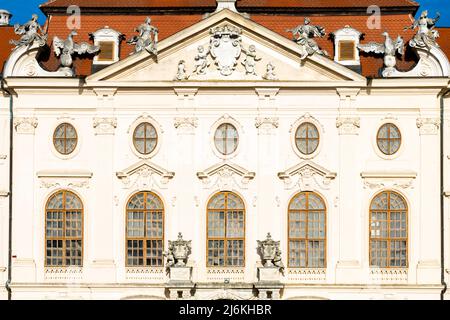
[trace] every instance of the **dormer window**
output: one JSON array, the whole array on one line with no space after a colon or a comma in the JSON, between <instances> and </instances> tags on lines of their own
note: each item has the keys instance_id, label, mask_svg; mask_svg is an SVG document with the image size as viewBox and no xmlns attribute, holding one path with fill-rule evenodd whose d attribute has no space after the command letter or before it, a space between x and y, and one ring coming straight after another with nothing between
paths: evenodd
<instances>
[{"instance_id":1,"label":"dormer window","mask_svg":"<svg viewBox=\"0 0 450 320\"><path fill-rule=\"evenodd\" d=\"M340 29L333 33L335 45L335 55L334 60L339 63L351 67L360 67L360 59L359 52L357 49L357 45L359 44L362 33L355 29L349 26L345 26L344 28Z\"/></svg>"},{"instance_id":2,"label":"dormer window","mask_svg":"<svg viewBox=\"0 0 450 320\"><path fill-rule=\"evenodd\" d=\"M94 66L104 66L109 65L115 62L119 61L119 47L122 36L122 34L117 31L106 26L107 27L102 28L91 34L94 41L94 45L100 46L100 51L98 55L96 55L93 61Z\"/></svg>"},{"instance_id":3,"label":"dormer window","mask_svg":"<svg viewBox=\"0 0 450 320\"><path fill-rule=\"evenodd\" d=\"M338 45L339 49L338 58L339 61L355 61L355 57L356 47L355 42L350 40L341 40Z\"/></svg>"}]
</instances>

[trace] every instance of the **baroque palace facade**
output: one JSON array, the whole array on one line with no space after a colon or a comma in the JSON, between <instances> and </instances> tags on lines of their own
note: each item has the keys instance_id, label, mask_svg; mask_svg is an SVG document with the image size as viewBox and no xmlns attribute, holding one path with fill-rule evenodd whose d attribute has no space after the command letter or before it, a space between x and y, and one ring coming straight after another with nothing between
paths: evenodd
<instances>
[{"instance_id":1,"label":"baroque palace facade","mask_svg":"<svg viewBox=\"0 0 450 320\"><path fill-rule=\"evenodd\" d=\"M0 283L0 299L431 299L450 298L445 286L450 280L449 181L450 147L448 113L450 31L434 27L437 19L426 12L414 19L420 5L408 0L350 2L329 0L312 5L313 1L251 1L247 0L187 1L117 1L105 7L100 0L78 1L53 0L40 6L48 18L42 27L34 16L26 25L8 26L9 12L0 11L3 72L0 101ZM367 13L372 2L379 5Z\"/></svg>"}]
</instances>

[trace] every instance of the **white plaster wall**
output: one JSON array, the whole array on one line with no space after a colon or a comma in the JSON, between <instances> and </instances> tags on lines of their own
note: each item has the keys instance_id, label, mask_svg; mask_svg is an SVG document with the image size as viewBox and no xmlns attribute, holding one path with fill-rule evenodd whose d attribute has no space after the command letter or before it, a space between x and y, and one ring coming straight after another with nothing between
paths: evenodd
<instances>
[{"instance_id":1,"label":"white plaster wall","mask_svg":"<svg viewBox=\"0 0 450 320\"><path fill-rule=\"evenodd\" d=\"M229 161L257 174L246 190L234 185L229 189L241 195L246 205L246 265L243 271L243 282L256 282L256 242L270 232L281 244L285 265L287 257L287 206L292 196L301 191L298 186L287 190L276 174L304 161L294 152L291 142L291 126L301 117L309 114L321 124L322 136L320 152L311 161L337 174L327 190L314 184L310 189L317 192L325 199L327 206L327 268L323 280L314 280L305 274L303 280L294 280L288 272L283 281L288 284L284 291L284 298L319 297L335 299L426 298L436 299L440 291L439 270L439 139L438 131L422 136L416 124L418 118L439 118L435 91L410 88L406 94L404 90L360 90L349 104L344 104L335 90L281 90L269 104L261 100L254 90L208 92L202 89L189 101L181 101L173 90L130 92L117 92L114 96L98 98L92 91L59 93L31 92L20 94L15 103L17 117L35 117L39 120L34 134L21 134L16 131L15 159L24 159L15 166L15 199L16 207L14 229L14 243L15 267L13 277L16 298L66 297L119 299L128 296L164 296L162 285L166 279L164 273L146 273L143 280L129 280L125 267L125 205L130 196L141 189L137 187L125 188L115 174L140 161L130 146L130 126L145 113L152 117L160 133L160 149L149 161L176 173L165 189L154 185L150 189L162 197L165 207L165 241L175 239L178 231L193 242L190 264L194 266L193 281L208 282L205 257L206 216L205 207L209 198L220 189L218 185L206 189L195 174L223 160L214 154L211 138L213 124L226 114L239 123L240 142L239 153ZM44 261L44 208L49 195L71 182L62 178L59 185L43 186L36 173L41 172L81 171L93 173L87 187L68 187L80 196L84 204L84 265L82 278L69 279L57 290L45 276ZM384 189L392 189L404 195L409 204L409 267L406 277L377 283L370 276L368 257L368 207L373 196ZM380 157L376 152L373 140L382 121L394 121L402 131L403 144L398 156L388 160ZM73 157L62 159L52 149L52 134L58 123L69 121L76 127L79 137L79 146ZM366 187L361 172L394 172L411 171L418 174L409 186L399 181L389 181L374 187ZM100 141L93 127L93 117L117 117L115 133ZM342 115L360 118L360 126L347 141L336 126L336 119ZM197 117L199 125L189 134L184 134L174 127L175 117ZM271 129L269 134L262 134L255 126L255 117L279 117L279 126ZM154 283L155 288L142 288L142 283ZM97 210L104 204L109 208L106 213ZM223 278L231 277L226 269ZM104 152L111 152L111 157L105 156ZM343 211L340 206L351 209ZM98 219L100 214L105 223Z\"/></svg>"}]
</instances>

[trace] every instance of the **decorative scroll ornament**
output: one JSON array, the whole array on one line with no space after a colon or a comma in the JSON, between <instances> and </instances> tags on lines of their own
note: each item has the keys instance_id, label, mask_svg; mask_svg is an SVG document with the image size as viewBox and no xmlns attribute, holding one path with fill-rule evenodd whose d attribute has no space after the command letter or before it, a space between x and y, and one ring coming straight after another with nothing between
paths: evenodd
<instances>
[{"instance_id":1,"label":"decorative scroll ornament","mask_svg":"<svg viewBox=\"0 0 450 320\"><path fill-rule=\"evenodd\" d=\"M321 50L316 41L312 38L317 37L323 38L326 35L325 28L321 26L316 26L310 25L311 21L308 17L304 19L304 24L300 25L293 29L287 29L286 32L291 32L293 36L293 40L302 47L303 51L301 57L302 60L308 56L317 53L324 56L328 56L328 54L325 50Z\"/></svg>"},{"instance_id":2,"label":"decorative scroll ornament","mask_svg":"<svg viewBox=\"0 0 450 320\"><path fill-rule=\"evenodd\" d=\"M265 80L278 80L278 79L275 73L275 67L271 62L267 64L266 69L266 73L261 77Z\"/></svg>"},{"instance_id":3,"label":"decorative scroll ornament","mask_svg":"<svg viewBox=\"0 0 450 320\"><path fill-rule=\"evenodd\" d=\"M382 75L385 77L389 76L397 70L395 69L396 63L396 54L404 55L404 41L402 37L398 36L395 43L386 31L381 34L385 37L385 42L383 43L370 42L366 44L360 44L357 46L360 50L368 53L383 54L384 56L384 64L386 68L383 70Z\"/></svg>"},{"instance_id":4,"label":"decorative scroll ornament","mask_svg":"<svg viewBox=\"0 0 450 320\"><path fill-rule=\"evenodd\" d=\"M414 30L414 29L418 28L416 35L410 40L409 45L414 48L427 48L429 51L432 46L440 47L435 40L439 37L439 31L434 29L436 23L440 18L440 14L438 11L434 19L428 17L428 11L426 10L421 13L421 14L418 20L414 20L411 26L403 28L406 30L410 29Z\"/></svg>"},{"instance_id":5,"label":"decorative scroll ornament","mask_svg":"<svg viewBox=\"0 0 450 320\"><path fill-rule=\"evenodd\" d=\"M60 57L61 69L69 69L73 66L73 61L72 56L78 54L78 55L87 54L91 54L98 53L100 49L100 46L91 45L85 42L78 44L74 42L73 37L77 35L77 31L72 30L66 40L63 40L55 36L53 40L53 46L56 56Z\"/></svg>"},{"instance_id":6,"label":"decorative scroll ornament","mask_svg":"<svg viewBox=\"0 0 450 320\"><path fill-rule=\"evenodd\" d=\"M438 134L440 126L440 122L441 123L439 118L418 118L416 121L417 128L419 129L420 133L420 135L434 135Z\"/></svg>"},{"instance_id":7,"label":"decorative scroll ornament","mask_svg":"<svg viewBox=\"0 0 450 320\"><path fill-rule=\"evenodd\" d=\"M175 77L174 78L175 81L180 81L189 79L188 78L188 76L186 72L186 64L184 60L180 60L178 64L177 71L177 73Z\"/></svg>"},{"instance_id":8,"label":"decorative scroll ornament","mask_svg":"<svg viewBox=\"0 0 450 320\"><path fill-rule=\"evenodd\" d=\"M278 173L278 177L283 181L285 185L285 189L289 189L298 188L302 191L313 191L316 187L321 189L326 190L330 189L330 185L331 181L335 179L337 175L335 172L328 171L328 170L316 164L309 160L305 160L299 164L283 172Z\"/></svg>"},{"instance_id":9,"label":"decorative scroll ornament","mask_svg":"<svg viewBox=\"0 0 450 320\"><path fill-rule=\"evenodd\" d=\"M101 118L97 117L93 119L93 126L95 130L96 135L109 135L114 134L114 131L117 126L117 118L109 117Z\"/></svg>"},{"instance_id":10,"label":"decorative scroll ornament","mask_svg":"<svg viewBox=\"0 0 450 320\"><path fill-rule=\"evenodd\" d=\"M117 172L116 175L122 182L125 189L135 188L140 189L152 189L156 187L162 189L166 188L169 181L174 178L175 174L174 172L170 172L147 160L142 160L137 163L124 170L121 172Z\"/></svg>"},{"instance_id":11,"label":"decorative scroll ornament","mask_svg":"<svg viewBox=\"0 0 450 320\"><path fill-rule=\"evenodd\" d=\"M240 57L242 51L241 38L242 30L236 27L228 25L212 28L210 32L212 36L210 42L210 52L221 75L226 76L231 75L236 68L238 58Z\"/></svg>"},{"instance_id":12,"label":"decorative scroll ornament","mask_svg":"<svg viewBox=\"0 0 450 320\"><path fill-rule=\"evenodd\" d=\"M135 50L130 54L139 53L145 49L150 53L157 55L157 51L158 35L159 31L156 27L151 25L151 18L147 17L144 23L137 27L135 31L139 33L139 35L133 37L127 41L128 44L135 45Z\"/></svg>"},{"instance_id":13,"label":"decorative scroll ornament","mask_svg":"<svg viewBox=\"0 0 450 320\"><path fill-rule=\"evenodd\" d=\"M261 241L257 240L258 247L258 254L260 255L262 264L264 268L270 268L279 267L280 272L284 273L284 266L282 262L280 246L280 241L274 241L272 238L270 233L268 233L265 240Z\"/></svg>"},{"instance_id":14,"label":"decorative scroll ornament","mask_svg":"<svg viewBox=\"0 0 450 320\"><path fill-rule=\"evenodd\" d=\"M18 134L34 134L35 130L38 125L38 119L35 117L18 117L14 119L14 126Z\"/></svg>"},{"instance_id":15,"label":"decorative scroll ornament","mask_svg":"<svg viewBox=\"0 0 450 320\"><path fill-rule=\"evenodd\" d=\"M26 46L30 46L35 42L41 47L45 45L47 41L48 35L44 33L41 27L37 21L39 17L35 14L33 14L31 19L23 25L16 24L14 27L14 32L22 37L18 41L14 40L10 40L10 43L16 46L15 50L20 47Z\"/></svg>"},{"instance_id":16,"label":"decorative scroll ornament","mask_svg":"<svg viewBox=\"0 0 450 320\"><path fill-rule=\"evenodd\" d=\"M166 266L167 268L176 267L185 267L187 263L188 258L191 253L191 240L187 241L183 239L182 233L180 232L176 241L169 241L169 247L167 252L164 252L164 257L165 255L167 261Z\"/></svg>"},{"instance_id":17,"label":"decorative scroll ornament","mask_svg":"<svg viewBox=\"0 0 450 320\"><path fill-rule=\"evenodd\" d=\"M358 117L338 117L336 121L336 126L339 130L339 134L342 135L356 135L358 134L358 130L360 127L360 118Z\"/></svg>"},{"instance_id":18,"label":"decorative scroll ornament","mask_svg":"<svg viewBox=\"0 0 450 320\"><path fill-rule=\"evenodd\" d=\"M243 168L235 164L229 163L221 163L211 167L207 169L203 172L198 172L197 175L198 179L202 181L205 189L210 189L217 186L221 190L229 190L233 188L247 189L250 181L254 179L256 173L250 172Z\"/></svg>"}]
</instances>

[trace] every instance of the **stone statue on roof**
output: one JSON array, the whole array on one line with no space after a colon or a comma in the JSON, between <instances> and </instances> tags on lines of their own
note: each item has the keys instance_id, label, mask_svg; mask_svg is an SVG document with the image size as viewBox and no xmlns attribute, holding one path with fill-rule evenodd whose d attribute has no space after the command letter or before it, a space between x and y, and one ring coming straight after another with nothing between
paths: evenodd
<instances>
[{"instance_id":1,"label":"stone statue on roof","mask_svg":"<svg viewBox=\"0 0 450 320\"><path fill-rule=\"evenodd\" d=\"M293 40L305 49L302 55L301 60L312 54L317 53L321 55L328 56L326 51L320 49L317 43L313 38L318 37L322 38L326 35L325 28L321 26L317 26L311 25L311 20L307 16L304 20L304 24L300 25L293 29L286 30L286 32L291 32L293 36Z\"/></svg>"},{"instance_id":2,"label":"stone statue on roof","mask_svg":"<svg viewBox=\"0 0 450 320\"><path fill-rule=\"evenodd\" d=\"M39 46L45 46L47 39L47 35L42 29L38 22L38 16L35 14L33 14L31 19L23 25L18 24L14 25L14 32L22 37L18 40L11 40L10 43L16 46L15 50L16 49L23 46L30 46L36 41Z\"/></svg>"},{"instance_id":3,"label":"stone statue on roof","mask_svg":"<svg viewBox=\"0 0 450 320\"><path fill-rule=\"evenodd\" d=\"M396 56L398 52L402 56L404 53L404 39L399 35L395 41L391 38L387 32L383 32L382 34L385 38L384 43L370 42L366 44L360 44L356 47L362 51L367 53L384 54L384 64L386 68L383 71L383 76L388 76L395 71L396 61Z\"/></svg>"},{"instance_id":4,"label":"stone statue on roof","mask_svg":"<svg viewBox=\"0 0 450 320\"><path fill-rule=\"evenodd\" d=\"M131 54L137 53L143 51L144 49L153 54L157 55L157 49L158 35L159 31L156 27L151 25L151 18L147 17L144 23L135 29L140 35L135 36L126 42L129 44L135 45L135 49Z\"/></svg>"},{"instance_id":5,"label":"stone statue on roof","mask_svg":"<svg viewBox=\"0 0 450 320\"><path fill-rule=\"evenodd\" d=\"M61 67L66 68L71 68L73 63L72 56L77 54L79 55L86 54L91 54L99 52L100 48L99 46L95 46L84 42L78 44L74 42L73 37L78 33L74 30L72 30L69 35L67 39L63 40L55 36L53 40L53 46L56 56L60 57L60 61Z\"/></svg>"},{"instance_id":6,"label":"stone statue on roof","mask_svg":"<svg viewBox=\"0 0 450 320\"><path fill-rule=\"evenodd\" d=\"M419 19L413 21L412 26L405 27L405 30L418 28L416 35L410 40L409 45L412 47L427 48L428 50L433 46L439 47L436 40L439 36L439 32L434 29L436 23L440 18L440 14L438 11L434 19L428 17L428 11L426 10L421 13Z\"/></svg>"}]
</instances>

